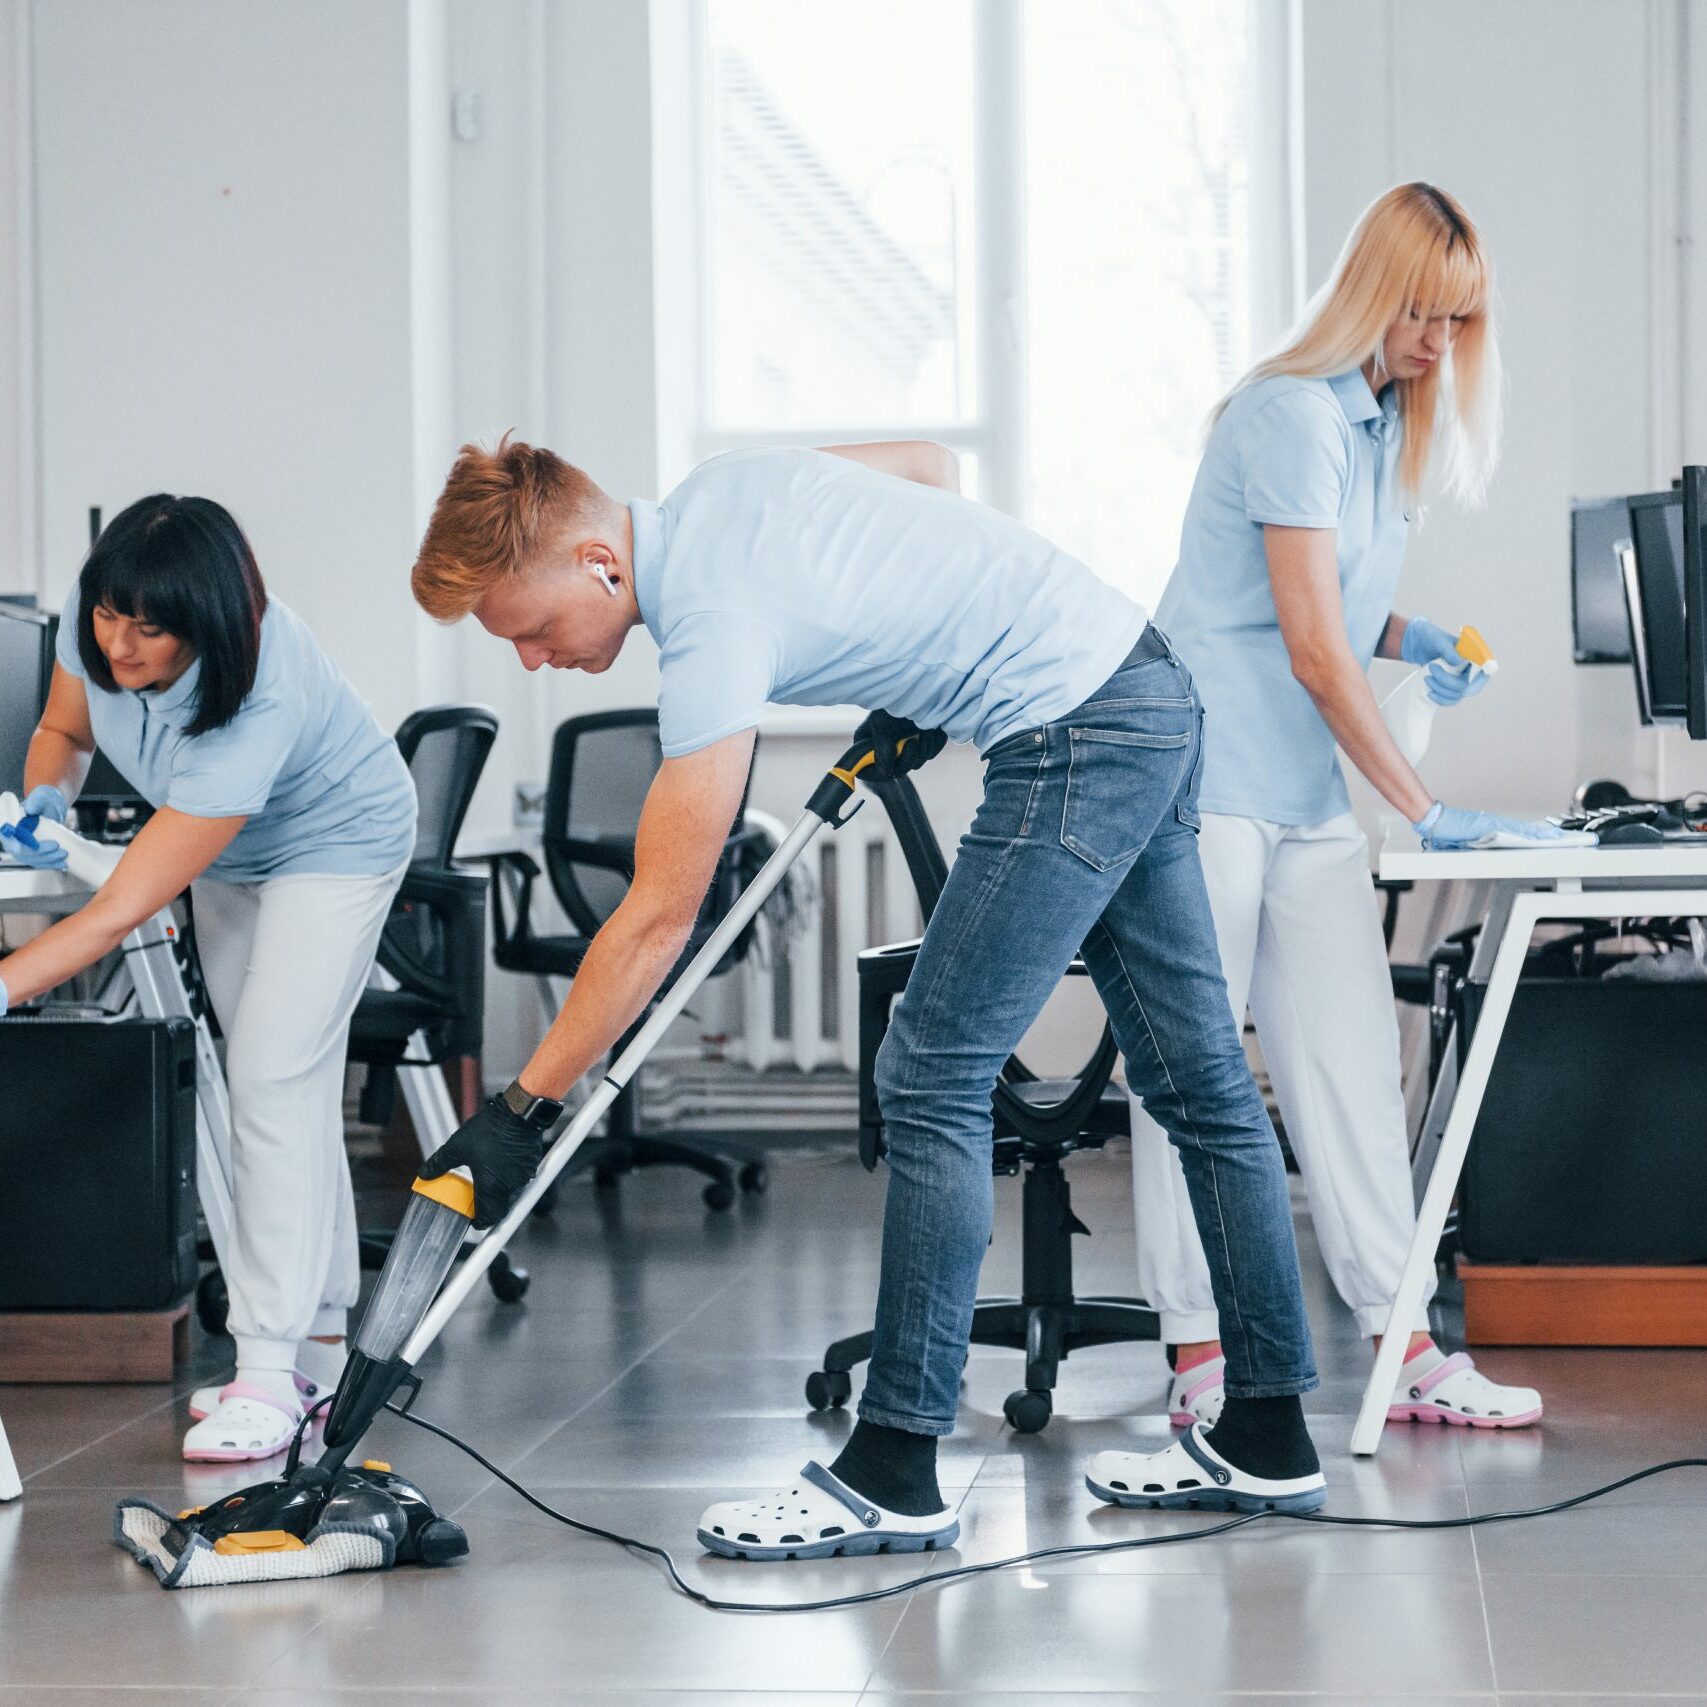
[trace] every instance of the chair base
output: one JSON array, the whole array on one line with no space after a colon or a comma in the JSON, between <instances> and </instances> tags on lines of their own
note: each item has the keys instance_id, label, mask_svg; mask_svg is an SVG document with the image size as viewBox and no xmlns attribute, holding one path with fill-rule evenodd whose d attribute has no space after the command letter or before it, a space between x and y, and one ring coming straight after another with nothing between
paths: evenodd
<instances>
[{"instance_id":1,"label":"chair base","mask_svg":"<svg viewBox=\"0 0 1707 1707\"><path fill-rule=\"evenodd\" d=\"M1026 1358L1025 1386L1008 1395L1003 1408L1008 1421L1020 1433L1036 1433L1048 1423L1060 1363L1075 1350L1103 1344L1151 1341L1161 1338L1158 1313L1142 1299L1073 1296L1071 1237L1088 1231L1072 1212L1069 1187L1057 1152L1030 1156L1023 1184L1023 1296L980 1300L974 1306L970 1343L1023 1350ZM849 1371L872 1355L874 1335L869 1331L834 1342L805 1386L808 1403L814 1411L840 1406L852 1395Z\"/></svg>"},{"instance_id":2,"label":"chair base","mask_svg":"<svg viewBox=\"0 0 1707 1707\"><path fill-rule=\"evenodd\" d=\"M575 1158L578 1171L592 1169L596 1186L602 1189L613 1188L624 1174L653 1166L683 1166L702 1174L708 1181L702 1195L707 1207L716 1212L727 1211L735 1202L737 1191L758 1195L769 1185L764 1163L754 1160L739 1163L687 1135L666 1138L632 1133L589 1140Z\"/></svg>"},{"instance_id":3,"label":"chair base","mask_svg":"<svg viewBox=\"0 0 1707 1707\"><path fill-rule=\"evenodd\" d=\"M970 1343L1022 1350L1026 1353L1025 1387L1009 1394L1004 1403L1004 1415L1018 1433L1039 1432L1050 1419L1060 1363L1073 1351L1097 1345L1158 1340L1160 1318L1145 1301L1130 1298L1094 1297L1063 1303L1028 1303L1021 1299L981 1299L974 1308ZM874 1335L869 1331L834 1342L825 1352L822 1368L807 1379L808 1404L816 1411L841 1406L851 1395L850 1370L871 1357Z\"/></svg>"}]
</instances>

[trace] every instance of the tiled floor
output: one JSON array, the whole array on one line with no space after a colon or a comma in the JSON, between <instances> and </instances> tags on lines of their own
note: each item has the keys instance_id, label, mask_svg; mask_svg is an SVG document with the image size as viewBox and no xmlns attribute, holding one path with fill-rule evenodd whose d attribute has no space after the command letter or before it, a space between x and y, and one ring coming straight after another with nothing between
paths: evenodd
<instances>
[{"instance_id":1,"label":"tiled floor","mask_svg":"<svg viewBox=\"0 0 1707 1707\"><path fill-rule=\"evenodd\" d=\"M1491 1528L1410 1533L1266 1523L1202 1543L1051 1561L839 1611L766 1617L709 1613L671 1592L655 1564L551 1525L447 1446L388 1418L373 1443L466 1523L474 1553L458 1568L167 1594L108 1541L115 1497L145 1491L165 1506L201 1502L257 1475L181 1463L182 1398L162 1388L4 1388L0 1401L27 1492L0 1512L0 1703L137 1704L571 1703L658 1707L994 1701L1008 1707L1085 1702L1518 1702L1707 1701L1707 1471L1681 1471L1569 1514ZM694 1545L693 1522L707 1501L788 1478L806 1456L833 1456L850 1417L803 1415L800 1385L824 1343L870 1316L881 1189L836 1148L778 1158L768 1199L708 1217L692 1180L665 1172L626 1182L614 1200L576 1182L516 1252L535 1274L525 1306L499 1306L481 1289L428 1360L421 1407L574 1515L670 1545L690 1582L716 1595L777 1604L850 1593L1038 1547L1192 1531L1211 1519L1096 1509L1079 1481L1088 1452L1117 1441L1160 1441L1165 1370L1157 1347L1096 1349L1071 1360L1046 1433L1017 1438L1001 1422L1001 1398L1019 1379L1013 1354L976 1351L967 1372L960 1428L942 1450L942 1484L962 1513L961 1545L937 1560L878 1559L754 1567L704 1559ZM1323 1387L1309 1402L1339 1514L1438 1517L1551 1501L1659 1459L1702 1451L1707 1353L1518 1352L1486 1357L1490 1369L1544 1388L1551 1418L1540 1432L1471 1438L1443 1429L1396 1429L1375 1461L1351 1461L1346 1443L1366 1356L1327 1293L1300 1216ZM1124 1151L1074 1164L1076 1207L1098 1236L1078 1244L1083 1290L1129 1290L1131 1217ZM1019 1191L1003 1181L989 1290L1013 1286ZM203 1343L179 1390L220 1370L220 1345Z\"/></svg>"}]
</instances>

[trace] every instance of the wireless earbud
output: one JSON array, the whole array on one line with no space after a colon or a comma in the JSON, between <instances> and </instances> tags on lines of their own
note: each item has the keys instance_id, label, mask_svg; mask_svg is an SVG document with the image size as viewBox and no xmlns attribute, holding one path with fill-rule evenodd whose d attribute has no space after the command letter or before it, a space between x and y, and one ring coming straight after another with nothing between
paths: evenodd
<instances>
[{"instance_id":1,"label":"wireless earbud","mask_svg":"<svg viewBox=\"0 0 1707 1707\"><path fill-rule=\"evenodd\" d=\"M589 566L589 572L599 579L609 594L613 597L620 597L620 590L616 583L612 581L605 567L601 564L594 564Z\"/></svg>"}]
</instances>

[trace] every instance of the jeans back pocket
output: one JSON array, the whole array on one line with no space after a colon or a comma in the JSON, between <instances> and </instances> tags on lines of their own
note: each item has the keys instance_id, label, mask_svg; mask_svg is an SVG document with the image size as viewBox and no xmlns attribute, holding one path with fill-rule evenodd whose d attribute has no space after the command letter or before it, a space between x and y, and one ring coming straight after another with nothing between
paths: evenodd
<instances>
[{"instance_id":1,"label":"jeans back pocket","mask_svg":"<svg viewBox=\"0 0 1707 1707\"><path fill-rule=\"evenodd\" d=\"M1175 802L1192 755L1195 708L1189 700L1165 708L1153 706L1128 721L1148 727L1069 727L1070 753L1060 839L1063 846L1098 871L1107 871L1134 858L1145 847L1164 811Z\"/></svg>"}]
</instances>

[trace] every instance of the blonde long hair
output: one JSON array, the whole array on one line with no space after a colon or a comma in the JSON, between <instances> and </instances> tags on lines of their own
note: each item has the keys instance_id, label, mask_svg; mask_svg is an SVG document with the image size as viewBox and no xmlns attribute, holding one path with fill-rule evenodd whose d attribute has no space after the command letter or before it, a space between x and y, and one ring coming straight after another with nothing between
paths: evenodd
<instances>
[{"instance_id":1,"label":"blonde long hair","mask_svg":"<svg viewBox=\"0 0 1707 1707\"><path fill-rule=\"evenodd\" d=\"M1211 426L1239 390L1278 374L1328 378L1374 359L1379 380L1387 328L1409 308L1428 316L1445 312L1461 319L1451 350L1419 378L1396 381L1404 432L1399 478L1407 494L1419 494L1434 450L1441 450L1445 488L1469 504L1480 503L1498 458L1501 415L1501 369L1493 319L1493 269L1479 232L1455 198L1433 185L1417 181L1389 189L1361 215L1327 283L1307 305L1301 324L1283 347L1254 366L1213 409Z\"/></svg>"}]
</instances>

